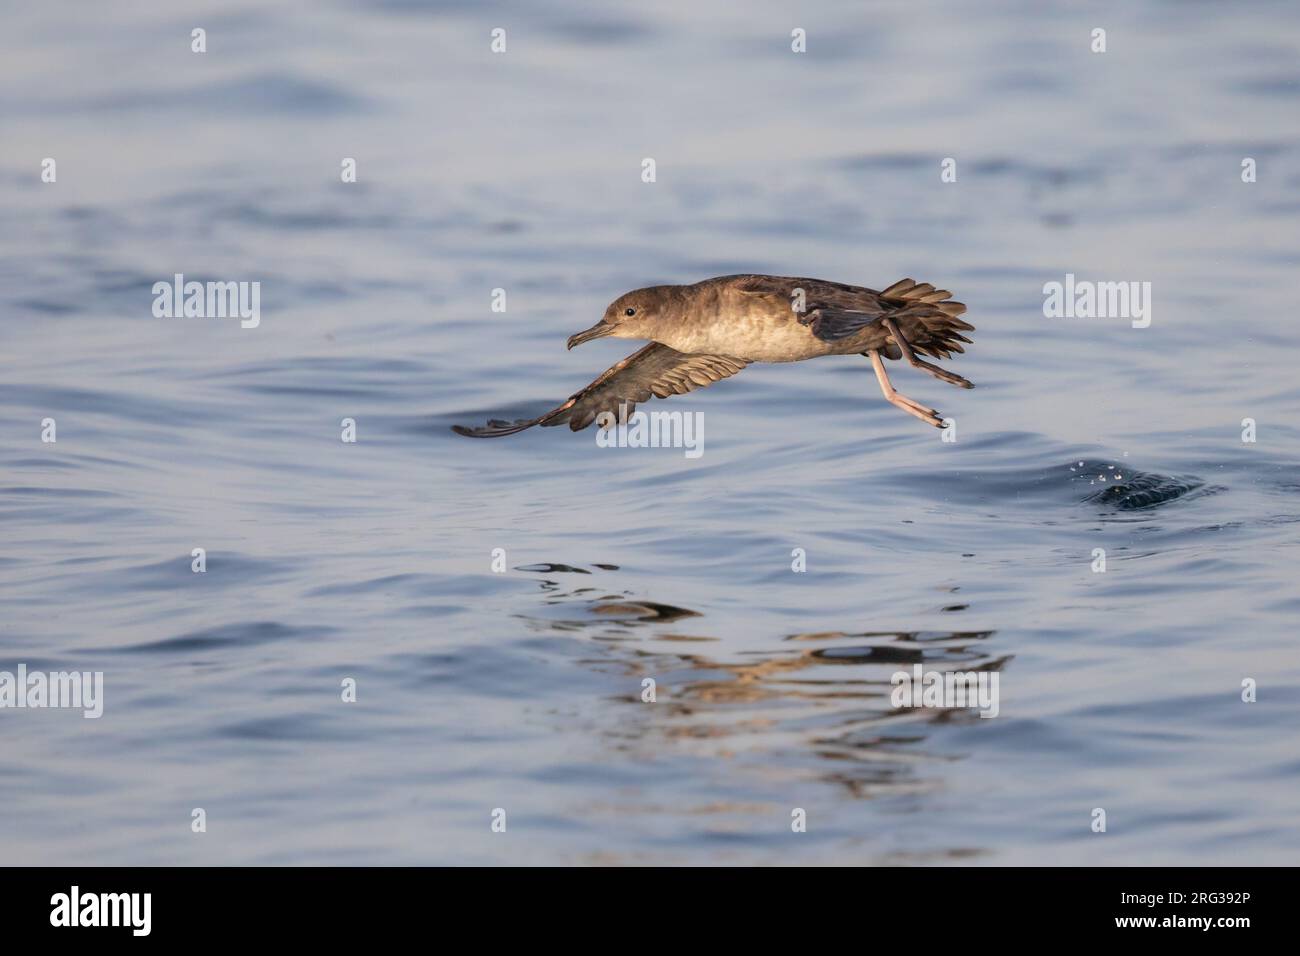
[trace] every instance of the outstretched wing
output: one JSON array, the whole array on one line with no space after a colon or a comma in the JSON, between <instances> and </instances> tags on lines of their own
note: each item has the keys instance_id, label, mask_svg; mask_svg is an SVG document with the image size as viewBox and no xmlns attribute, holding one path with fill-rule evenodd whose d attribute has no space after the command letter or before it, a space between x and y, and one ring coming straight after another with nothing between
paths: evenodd
<instances>
[{"instance_id":1,"label":"outstretched wing","mask_svg":"<svg viewBox=\"0 0 1300 956\"><path fill-rule=\"evenodd\" d=\"M575 432L587 427L603 412L609 412L619 420L632 412L636 404L647 400L653 396L663 398L705 387L739 372L749 363L744 359L700 353L682 353L659 343L651 343L608 369L590 384L556 408L537 418L512 422L493 420L478 428L452 426L456 433L471 437L497 437L516 433L535 425L553 426L565 423Z\"/></svg>"}]
</instances>

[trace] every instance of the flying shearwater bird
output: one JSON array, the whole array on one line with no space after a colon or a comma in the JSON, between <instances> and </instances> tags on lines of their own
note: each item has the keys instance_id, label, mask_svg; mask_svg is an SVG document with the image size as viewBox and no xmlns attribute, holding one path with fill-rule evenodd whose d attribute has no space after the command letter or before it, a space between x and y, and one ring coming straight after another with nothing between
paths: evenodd
<instances>
[{"instance_id":1,"label":"flying shearwater bird","mask_svg":"<svg viewBox=\"0 0 1300 956\"><path fill-rule=\"evenodd\" d=\"M901 360L942 380L964 388L974 387L970 381L918 357L950 358L974 327L959 318L967 307L931 285L904 279L879 292L868 288L817 279L749 274L718 277L690 285L649 287L621 295L608 307L599 323L568 338L568 348L605 336L652 340L650 344L617 363L556 408L536 418L512 422L493 420L478 428L452 426L456 433L472 437L494 437L517 433L534 425L551 426L567 423L572 431L583 429L605 413L601 425L627 420L637 403L692 391L733 375L754 362L785 363L828 355L862 354L870 359L886 401L935 427L943 427L940 413L898 393L889 380L883 359Z\"/></svg>"}]
</instances>

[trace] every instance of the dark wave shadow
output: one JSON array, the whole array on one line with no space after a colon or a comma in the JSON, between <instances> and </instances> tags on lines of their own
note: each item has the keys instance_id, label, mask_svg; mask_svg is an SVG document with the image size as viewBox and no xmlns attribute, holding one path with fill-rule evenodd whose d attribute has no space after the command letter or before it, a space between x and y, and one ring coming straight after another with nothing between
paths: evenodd
<instances>
[{"instance_id":1,"label":"dark wave shadow","mask_svg":"<svg viewBox=\"0 0 1300 956\"><path fill-rule=\"evenodd\" d=\"M1194 475L1147 472L1118 461L1086 456L1063 461L1056 454L1052 463L1026 466L1023 460L1013 459L1008 463L1007 446L1031 444L1029 437L1006 433L978 444L970 469L935 471L906 470L889 475L888 481L899 488L926 491L963 504L986 506L1012 502L1094 506L1105 512L1150 510L1184 500L1225 491L1225 486L1213 485ZM1042 462L1048 456L1025 451ZM994 458L990 455L999 448L1003 453Z\"/></svg>"},{"instance_id":2,"label":"dark wave shadow","mask_svg":"<svg viewBox=\"0 0 1300 956\"><path fill-rule=\"evenodd\" d=\"M1097 471L1097 479L1088 479L1090 486L1101 486L1083 498L1084 503L1105 506L1123 511L1130 511L1155 508L1195 494L1209 494L1223 489L1208 486L1203 480L1188 476L1174 476L1136 472L1125 475L1121 472L1107 479L1107 471Z\"/></svg>"}]
</instances>

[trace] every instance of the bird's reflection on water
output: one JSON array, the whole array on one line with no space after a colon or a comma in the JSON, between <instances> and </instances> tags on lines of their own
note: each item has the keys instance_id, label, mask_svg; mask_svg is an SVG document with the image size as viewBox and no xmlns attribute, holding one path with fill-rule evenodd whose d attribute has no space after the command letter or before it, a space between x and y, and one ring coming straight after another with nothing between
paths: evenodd
<instances>
[{"instance_id":1,"label":"bird's reflection on water","mask_svg":"<svg viewBox=\"0 0 1300 956\"><path fill-rule=\"evenodd\" d=\"M1012 658L989 647L996 631L853 629L754 636L742 649L710 633L709 614L590 586L567 587L555 576L542 579L543 610L519 616L533 629L583 634L603 651L584 660L588 665L627 677L633 717L609 729L614 748L639 755L664 748L689 748L693 755L736 759L759 772L787 775L799 771L842 787L858 798L928 790L934 783L924 772L928 762L957 760L968 754L925 749L933 726L981 719L975 708L897 707L891 701L893 675L920 665L925 671L1000 672ZM646 678L654 680L654 706L647 707L642 694Z\"/></svg>"}]
</instances>

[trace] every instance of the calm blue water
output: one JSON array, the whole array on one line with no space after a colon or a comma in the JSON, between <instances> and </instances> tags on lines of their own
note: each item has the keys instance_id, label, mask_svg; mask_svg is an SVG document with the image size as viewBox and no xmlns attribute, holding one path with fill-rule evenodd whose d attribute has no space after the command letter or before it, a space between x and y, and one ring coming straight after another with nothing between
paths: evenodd
<instances>
[{"instance_id":1,"label":"calm blue water","mask_svg":"<svg viewBox=\"0 0 1300 956\"><path fill-rule=\"evenodd\" d=\"M102 670L104 717L63 710L0 710L0 861L11 864L620 863L1292 864L1300 850L1299 411L1293 308L1300 253L1299 10L1292 4L854 4L489 4L377 3L22 5L6 11L0 63L0 669ZM956 443L884 403L863 358L756 367L710 389L645 407L703 412L706 450L597 448L593 431L539 430L488 443L455 437L449 425L540 413L636 347L608 339L566 353L563 342L629 288L751 270L884 286L907 274L953 290L980 331L954 368L980 386L968 393L899 367L897 387L957 420ZM892 708L889 677L914 665L1000 673L1000 714ZM262 282L261 323L153 317L153 282L187 278ZM1152 283L1152 321L1044 318L1042 285L1065 277ZM507 29L507 53L489 53L491 28ZM191 28L206 28L208 53L190 52ZM1092 28L1107 29L1108 52L1089 52ZM793 28L807 30L808 53L789 52ZM343 157L357 160L358 182L339 182ZM957 183L939 182L944 157L957 159ZM340 442L341 419L356 419L358 442ZM57 182L40 182L42 158L57 160ZM807 811L807 833L791 833L791 809ZM1256 159L1258 182L1241 182L1242 158ZM57 443L40 441L42 419L57 420ZM642 158L656 159L657 182L641 182Z\"/></svg>"}]
</instances>

